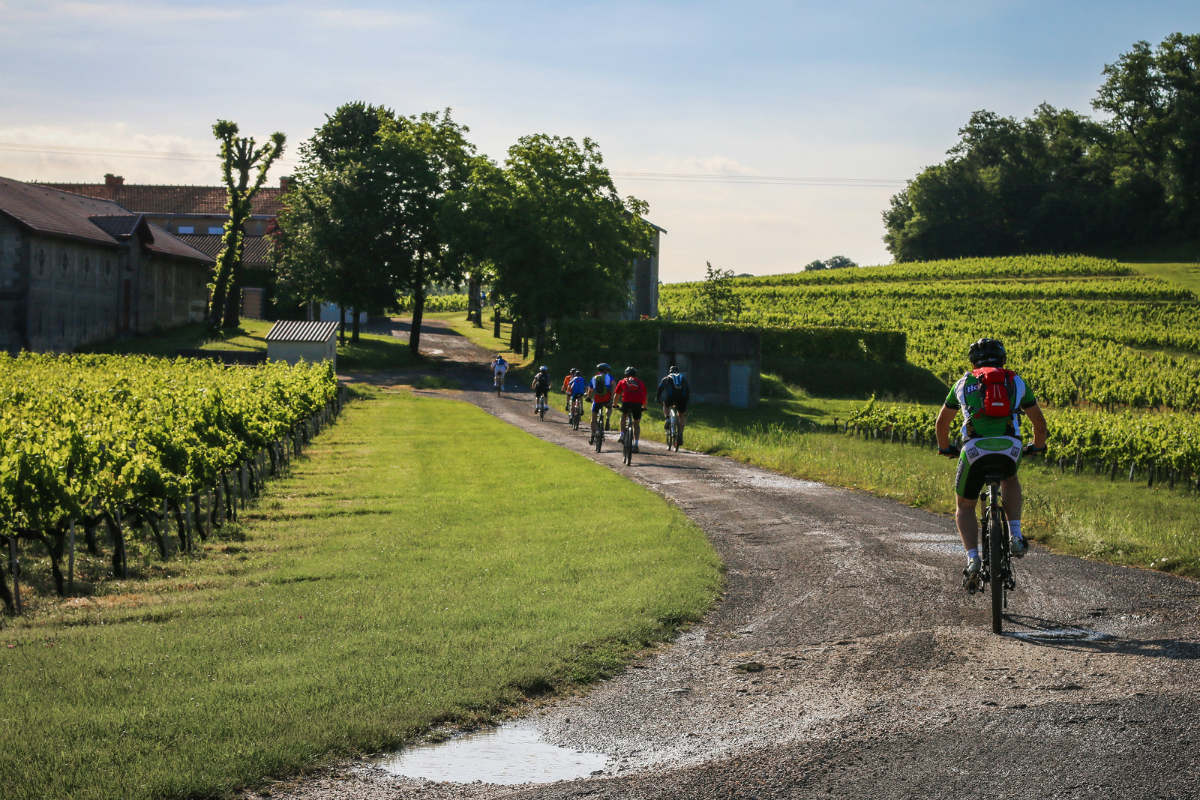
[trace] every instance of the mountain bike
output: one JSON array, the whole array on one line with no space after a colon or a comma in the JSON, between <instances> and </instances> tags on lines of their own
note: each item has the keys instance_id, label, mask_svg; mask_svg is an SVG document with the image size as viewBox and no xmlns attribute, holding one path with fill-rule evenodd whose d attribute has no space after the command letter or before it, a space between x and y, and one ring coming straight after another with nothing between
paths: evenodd
<instances>
[{"instance_id":1,"label":"mountain bike","mask_svg":"<svg viewBox=\"0 0 1200 800\"><path fill-rule=\"evenodd\" d=\"M497 396L500 396L503 388L505 373L494 373L494 385Z\"/></svg>"},{"instance_id":2,"label":"mountain bike","mask_svg":"<svg viewBox=\"0 0 1200 800\"><path fill-rule=\"evenodd\" d=\"M604 439L604 434L608 423L609 405L601 405L597 412L591 428L593 440L592 442L597 453L601 452Z\"/></svg>"},{"instance_id":3,"label":"mountain bike","mask_svg":"<svg viewBox=\"0 0 1200 800\"><path fill-rule=\"evenodd\" d=\"M580 396L576 396L571 399L569 407L569 423L572 429L577 431L580 425L582 414L582 402Z\"/></svg>"},{"instance_id":4,"label":"mountain bike","mask_svg":"<svg viewBox=\"0 0 1200 800\"><path fill-rule=\"evenodd\" d=\"M628 414L624 414L621 423L621 436L623 459L625 465L631 465L631 461L634 447L633 425L632 415Z\"/></svg>"},{"instance_id":5,"label":"mountain bike","mask_svg":"<svg viewBox=\"0 0 1200 800\"><path fill-rule=\"evenodd\" d=\"M982 538L981 552L983 563L980 577L988 585L991 596L991 621L993 633L1001 634L1004 611L1007 607L1007 592L1015 590L1016 584L1010 554L1008 521L1002 505L1001 483L1007 476L995 473L984 473L984 505L980 523Z\"/></svg>"},{"instance_id":6,"label":"mountain bike","mask_svg":"<svg viewBox=\"0 0 1200 800\"><path fill-rule=\"evenodd\" d=\"M668 450L674 449L678 453L682 440L682 425L679 419L678 409L673 405L669 407L668 417L667 440Z\"/></svg>"},{"instance_id":7,"label":"mountain bike","mask_svg":"<svg viewBox=\"0 0 1200 800\"><path fill-rule=\"evenodd\" d=\"M543 394L538 394L535 398L535 411L539 416L541 420L544 420L545 414L548 408L547 396Z\"/></svg>"}]
</instances>

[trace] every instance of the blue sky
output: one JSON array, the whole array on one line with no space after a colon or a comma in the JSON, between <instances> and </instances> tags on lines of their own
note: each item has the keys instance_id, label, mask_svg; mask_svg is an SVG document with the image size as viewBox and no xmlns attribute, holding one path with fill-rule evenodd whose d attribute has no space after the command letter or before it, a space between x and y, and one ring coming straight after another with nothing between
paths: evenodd
<instances>
[{"instance_id":1,"label":"blue sky","mask_svg":"<svg viewBox=\"0 0 1200 800\"><path fill-rule=\"evenodd\" d=\"M665 281L702 277L706 263L756 274L794 270L814 259L842 253L863 264L886 263L880 214L905 179L942 158L971 112L980 108L1024 118L1042 101L1088 113L1104 67L1141 38L1156 44L1172 31L1200 32L1200 3L1192 2L746 2L737 3L629 2L210 2L0 1L0 175L19 179L94 180L111 171L135 183L218 183L212 121L226 117L259 138L281 129L289 138L288 156L339 103L359 99L390 106L404 115L450 107L481 150L496 159L523 133L544 132L597 139L621 192L650 201L650 219L669 231L662 243L661 270ZM796 179L782 182L733 183L722 175Z\"/></svg>"}]
</instances>

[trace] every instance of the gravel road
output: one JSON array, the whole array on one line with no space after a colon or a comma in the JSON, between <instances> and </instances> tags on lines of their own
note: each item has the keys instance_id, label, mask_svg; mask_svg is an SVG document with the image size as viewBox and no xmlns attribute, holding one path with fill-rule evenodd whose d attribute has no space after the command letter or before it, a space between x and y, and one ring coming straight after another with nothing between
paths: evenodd
<instances>
[{"instance_id":1,"label":"gravel road","mask_svg":"<svg viewBox=\"0 0 1200 800\"><path fill-rule=\"evenodd\" d=\"M727 566L727 593L701 624L589 693L531 709L526 721L552 743L610 755L607 768L589 778L538 785L451 784L394 777L370 763L347 764L310 779L274 787L270 796L312 800L335 798L792 798L796 797L947 798L1200 798L1200 620L1200 583L1051 554L1035 546L1021 563L1006 636L990 634L987 595L966 596L958 582L963 559L951 520L855 492L797 480L730 461L644 442L631 468L622 466L615 441L598 456L555 410L543 422L532 416L529 396L485 392L482 366L458 397L542 438L595 459L668 498L705 530ZM453 360L480 362L481 354L459 338L428 328L421 343Z\"/></svg>"}]
</instances>

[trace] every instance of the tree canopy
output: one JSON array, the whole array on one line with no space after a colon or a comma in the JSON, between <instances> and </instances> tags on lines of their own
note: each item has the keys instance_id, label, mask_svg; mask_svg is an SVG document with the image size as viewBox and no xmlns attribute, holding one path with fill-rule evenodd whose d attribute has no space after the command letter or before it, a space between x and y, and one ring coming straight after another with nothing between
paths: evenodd
<instances>
[{"instance_id":1,"label":"tree canopy","mask_svg":"<svg viewBox=\"0 0 1200 800\"><path fill-rule=\"evenodd\" d=\"M1104 69L1105 81L1092 105L1109 116L1100 122L1072 111L1041 104L1032 116L1020 121L984 110L972 114L945 162L925 168L894 196L884 214L886 246L898 261L1029 252L1076 252L1116 247L1164 237L1193 238L1200 219L1200 35L1175 34L1167 37L1156 49L1141 41Z\"/></svg>"}]
</instances>

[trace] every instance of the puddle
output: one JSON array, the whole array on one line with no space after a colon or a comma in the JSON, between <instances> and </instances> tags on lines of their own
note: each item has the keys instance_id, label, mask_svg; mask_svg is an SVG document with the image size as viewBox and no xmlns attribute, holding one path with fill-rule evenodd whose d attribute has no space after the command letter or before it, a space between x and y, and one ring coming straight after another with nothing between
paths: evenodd
<instances>
[{"instance_id":1,"label":"puddle","mask_svg":"<svg viewBox=\"0 0 1200 800\"><path fill-rule=\"evenodd\" d=\"M455 738L443 743L415 747L381 763L381 767L392 774L441 782L464 783L479 781L492 784L544 783L586 777L606 766L608 759L606 755L559 747L545 742L535 727L513 724Z\"/></svg>"},{"instance_id":2,"label":"puddle","mask_svg":"<svg viewBox=\"0 0 1200 800\"><path fill-rule=\"evenodd\" d=\"M1015 632L1011 634L1014 638L1034 642L1085 641L1099 641L1110 638L1107 634L1080 628L1063 628L1057 629Z\"/></svg>"}]
</instances>

